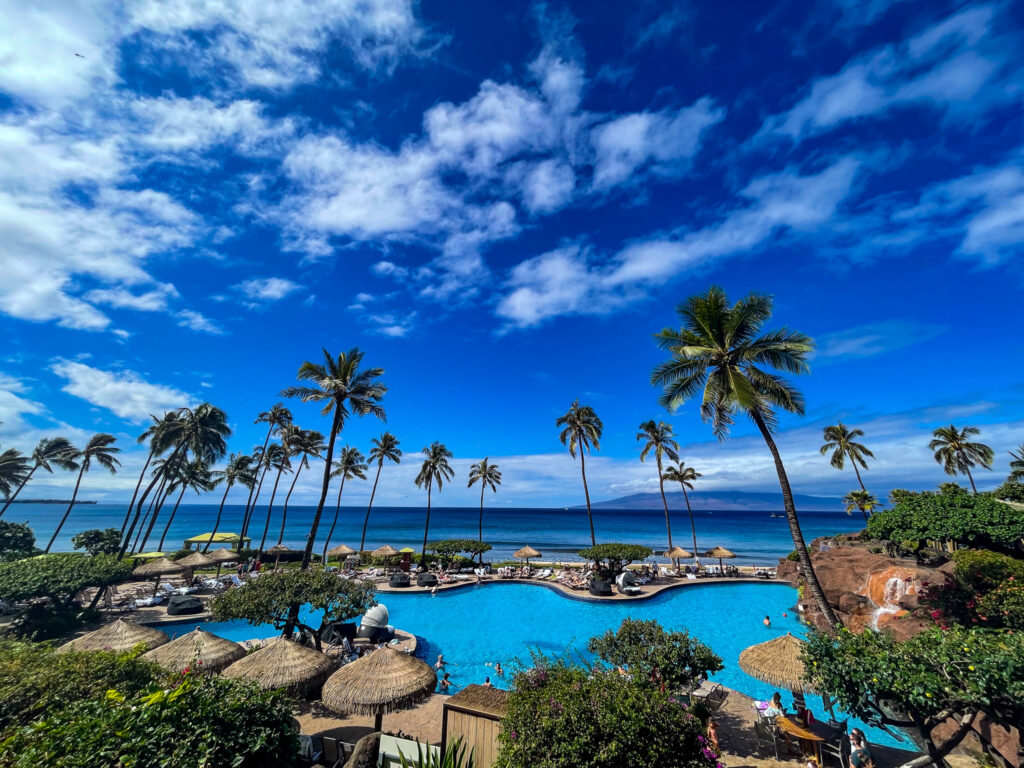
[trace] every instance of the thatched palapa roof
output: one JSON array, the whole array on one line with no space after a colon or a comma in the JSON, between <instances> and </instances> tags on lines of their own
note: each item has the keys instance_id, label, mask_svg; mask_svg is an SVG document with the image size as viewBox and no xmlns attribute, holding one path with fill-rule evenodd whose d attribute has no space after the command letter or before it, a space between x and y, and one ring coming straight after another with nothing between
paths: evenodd
<instances>
[{"instance_id":1,"label":"thatched palapa roof","mask_svg":"<svg viewBox=\"0 0 1024 768\"><path fill-rule=\"evenodd\" d=\"M712 549L702 553L703 557L719 559L726 559L735 558L736 554L721 546L717 546Z\"/></svg>"},{"instance_id":2,"label":"thatched palapa roof","mask_svg":"<svg viewBox=\"0 0 1024 768\"><path fill-rule=\"evenodd\" d=\"M212 560L209 556L197 551L190 554L178 560L173 562L178 565L188 568L204 567L216 564L216 561Z\"/></svg>"},{"instance_id":3,"label":"thatched palapa roof","mask_svg":"<svg viewBox=\"0 0 1024 768\"><path fill-rule=\"evenodd\" d=\"M282 544L278 544L266 550L266 554L278 556L280 555L297 553L297 550L292 549Z\"/></svg>"},{"instance_id":4,"label":"thatched palapa roof","mask_svg":"<svg viewBox=\"0 0 1024 768\"><path fill-rule=\"evenodd\" d=\"M263 688L284 688L290 695L314 698L324 682L336 667L336 662L324 654L312 649L287 640L280 640L233 663L222 672L224 677L256 681Z\"/></svg>"},{"instance_id":5,"label":"thatched palapa roof","mask_svg":"<svg viewBox=\"0 0 1024 768\"><path fill-rule=\"evenodd\" d=\"M212 563L221 563L240 560L240 556L238 552L225 548L219 548L205 553Z\"/></svg>"},{"instance_id":6,"label":"thatched palapa roof","mask_svg":"<svg viewBox=\"0 0 1024 768\"><path fill-rule=\"evenodd\" d=\"M535 549L528 545L516 551L513 556L518 559L526 559L540 557L541 553Z\"/></svg>"},{"instance_id":7,"label":"thatched palapa roof","mask_svg":"<svg viewBox=\"0 0 1024 768\"><path fill-rule=\"evenodd\" d=\"M100 651L105 650L117 652L128 651L140 644L151 650L168 642L170 638L161 631L123 619L118 619L94 631L66 643L58 648L57 652L76 651Z\"/></svg>"},{"instance_id":8,"label":"thatched palapa roof","mask_svg":"<svg viewBox=\"0 0 1024 768\"><path fill-rule=\"evenodd\" d=\"M400 555L399 551L389 545L384 545L372 551L371 554L374 557L390 557Z\"/></svg>"},{"instance_id":9,"label":"thatched palapa roof","mask_svg":"<svg viewBox=\"0 0 1024 768\"><path fill-rule=\"evenodd\" d=\"M133 575L139 577L153 577L168 574L180 573L184 571L186 567L166 558L161 558L143 564L134 569Z\"/></svg>"},{"instance_id":10,"label":"thatched palapa roof","mask_svg":"<svg viewBox=\"0 0 1024 768\"><path fill-rule=\"evenodd\" d=\"M246 655L245 649L239 644L209 633L198 627L196 629L144 654L143 658L156 663L174 673L182 672L186 668L208 674L216 674Z\"/></svg>"},{"instance_id":11,"label":"thatched palapa roof","mask_svg":"<svg viewBox=\"0 0 1024 768\"><path fill-rule=\"evenodd\" d=\"M355 550L344 544L339 544L339 545L327 551L327 556L330 558L342 558L352 554L356 554Z\"/></svg>"},{"instance_id":12,"label":"thatched palapa roof","mask_svg":"<svg viewBox=\"0 0 1024 768\"><path fill-rule=\"evenodd\" d=\"M339 713L380 714L409 708L429 698L436 688L437 676L433 669L423 661L389 646L384 646L357 660L344 666L332 675L323 686L322 700L325 706Z\"/></svg>"},{"instance_id":13,"label":"thatched palapa roof","mask_svg":"<svg viewBox=\"0 0 1024 768\"><path fill-rule=\"evenodd\" d=\"M475 684L470 684L457 693L447 699L447 704L462 709L491 715L500 718L504 717L507 712L507 701L509 692L501 689Z\"/></svg>"},{"instance_id":14,"label":"thatched palapa roof","mask_svg":"<svg viewBox=\"0 0 1024 768\"><path fill-rule=\"evenodd\" d=\"M805 642L789 633L772 640L746 648L739 655L739 666L748 674L771 685L793 691L810 690L811 686L804 680L805 667L801 657L801 651Z\"/></svg>"},{"instance_id":15,"label":"thatched palapa roof","mask_svg":"<svg viewBox=\"0 0 1024 768\"><path fill-rule=\"evenodd\" d=\"M693 553L690 552L677 545L663 553L665 557L676 559L693 557Z\"/></svg>"}]
</instances>

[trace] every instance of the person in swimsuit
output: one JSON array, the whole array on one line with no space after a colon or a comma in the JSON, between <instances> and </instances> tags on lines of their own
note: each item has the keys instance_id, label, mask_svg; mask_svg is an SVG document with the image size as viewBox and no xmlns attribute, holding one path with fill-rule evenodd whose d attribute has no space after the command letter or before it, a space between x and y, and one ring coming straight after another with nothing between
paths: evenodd
<instances>
[{"instance_id":1,"label":"person in swimsuit","mask_svg":"<svg viewBox=\"0 0 1024 768\"><path fill-rule=\"evenodd\" d=\"M770 617L767 614L764 618L763 623L765 627L770 627L771 625Z\"/></svg>"}]
</instances>

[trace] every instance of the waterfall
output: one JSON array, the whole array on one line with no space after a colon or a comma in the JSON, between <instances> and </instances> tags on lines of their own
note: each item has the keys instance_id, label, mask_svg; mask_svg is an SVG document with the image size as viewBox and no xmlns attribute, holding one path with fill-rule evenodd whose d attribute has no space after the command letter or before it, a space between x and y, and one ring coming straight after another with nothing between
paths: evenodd
<instances>
[{"instance_id":1,"label":"waterfall","mask_svg":"<svg viewBox=\"0 0 1024 768\"><path fill-rule=\"evenodd\" d=\"M883 604L872 613L871 628L878 630L880 616L895 614L900 611L899 600L907 594L909 581L899 576L894 576L887 579L883 594Z\"/></svg>"}]
</instances>

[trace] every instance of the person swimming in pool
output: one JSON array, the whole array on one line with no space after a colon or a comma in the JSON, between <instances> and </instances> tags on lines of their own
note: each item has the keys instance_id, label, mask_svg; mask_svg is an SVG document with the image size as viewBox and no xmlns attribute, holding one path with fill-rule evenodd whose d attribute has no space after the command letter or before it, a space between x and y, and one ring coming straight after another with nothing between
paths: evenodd
<instances>
[{"instance_id":1,"label":"person swimming in pool","mask_svg":"<svg viewBox=\"0 0 1024 768\"><path fill-rule=\"evenodd\" d=\"M502 667L500 662L495 662L494 667L495 674L500 676L504 676L504 671Z\"/></svg>"},{"instance_id":2,"label":"person swimming in pool","mask_svg":"<svg viewBox=\"0 0 1024 768\"><path fill-rule=\"evenodd\" d=\"M438 670L442 669L447 665L444 659L443 654L438 654L437 659L433 667Z\"/></svg>"},{"instance_id":3,"label":"person swimming in pool","mask_svg":"<svg viewBox=\"0 0 1024 768\"><path fill-rule=\"evenodd\" d=\"M490 688L494 687L493 686L489 676L486 676L483 685L483 687Z\"/></svg>"},{"instance_id":4,"label":"person swimming in pool","mask_svg":"<svg viewBox=\"0 0 1024 768\"><path fill-rule=\"evenodd\" d=\"M449 677L449 673L445 672L438 684L438 689L440 693L449 693L449 690L452 684Z\"/></svg>"},{"instance_id":5,"label":"person swimming in pool","mask_svg":"<svg viewBox=\"0 0 1024 768\"><path fill-rule=\"evenodd\" d=\"M765 627L770 627L771 625L770 617L767 614L764 618L763 623Z\"/></svg>"}]
</instances>

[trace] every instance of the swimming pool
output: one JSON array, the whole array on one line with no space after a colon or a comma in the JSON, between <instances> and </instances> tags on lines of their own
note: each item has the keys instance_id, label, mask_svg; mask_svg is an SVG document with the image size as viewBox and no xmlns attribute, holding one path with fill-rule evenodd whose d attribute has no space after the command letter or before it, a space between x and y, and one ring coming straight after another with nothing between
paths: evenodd
<instances>
[{"instance_id":1,"label":"swimming pool","mask_svg":"<svg viewBox=\"0 0 1024 768\"><path fill-rule=\"evenodd\" d=\"M712 678L719 683L759 699L767 699L775 689L745 674L738 666L739 653L745 648L788 632L803 636L804 630L793 609L797 593L787 585L778 583L711 583L682 586L641 601L586 601L569 599L547 587L517 583L489 582L483 585L442 591L434 596L425 591L378 593L378 600L389 608L391 624L418 636L418 655L432 663L443 652L455 691L469 683L482 683L488 675L497 687L507 687L507 680L495 675L492 664L500 662L509 678L515 661L528 662L531 648L552 655L579 653L586 657L585 644L590 637L618 627L624 618L656 619L668 630L685 630L710 646L723 660L725 668ZM204 623L205 630L236 641L275 636L273 625L253 627L242 621ZM897 744L890 736L873 729L868 738L878 743ZM195 621L162 627L173 634L193 629ZM825 717L819 696L807 698L816 716ZM783 691L783 701L790 707L792 697ZM763 625L765 615L771 618L770 628Z\"/></svg>"}]
</instances>

